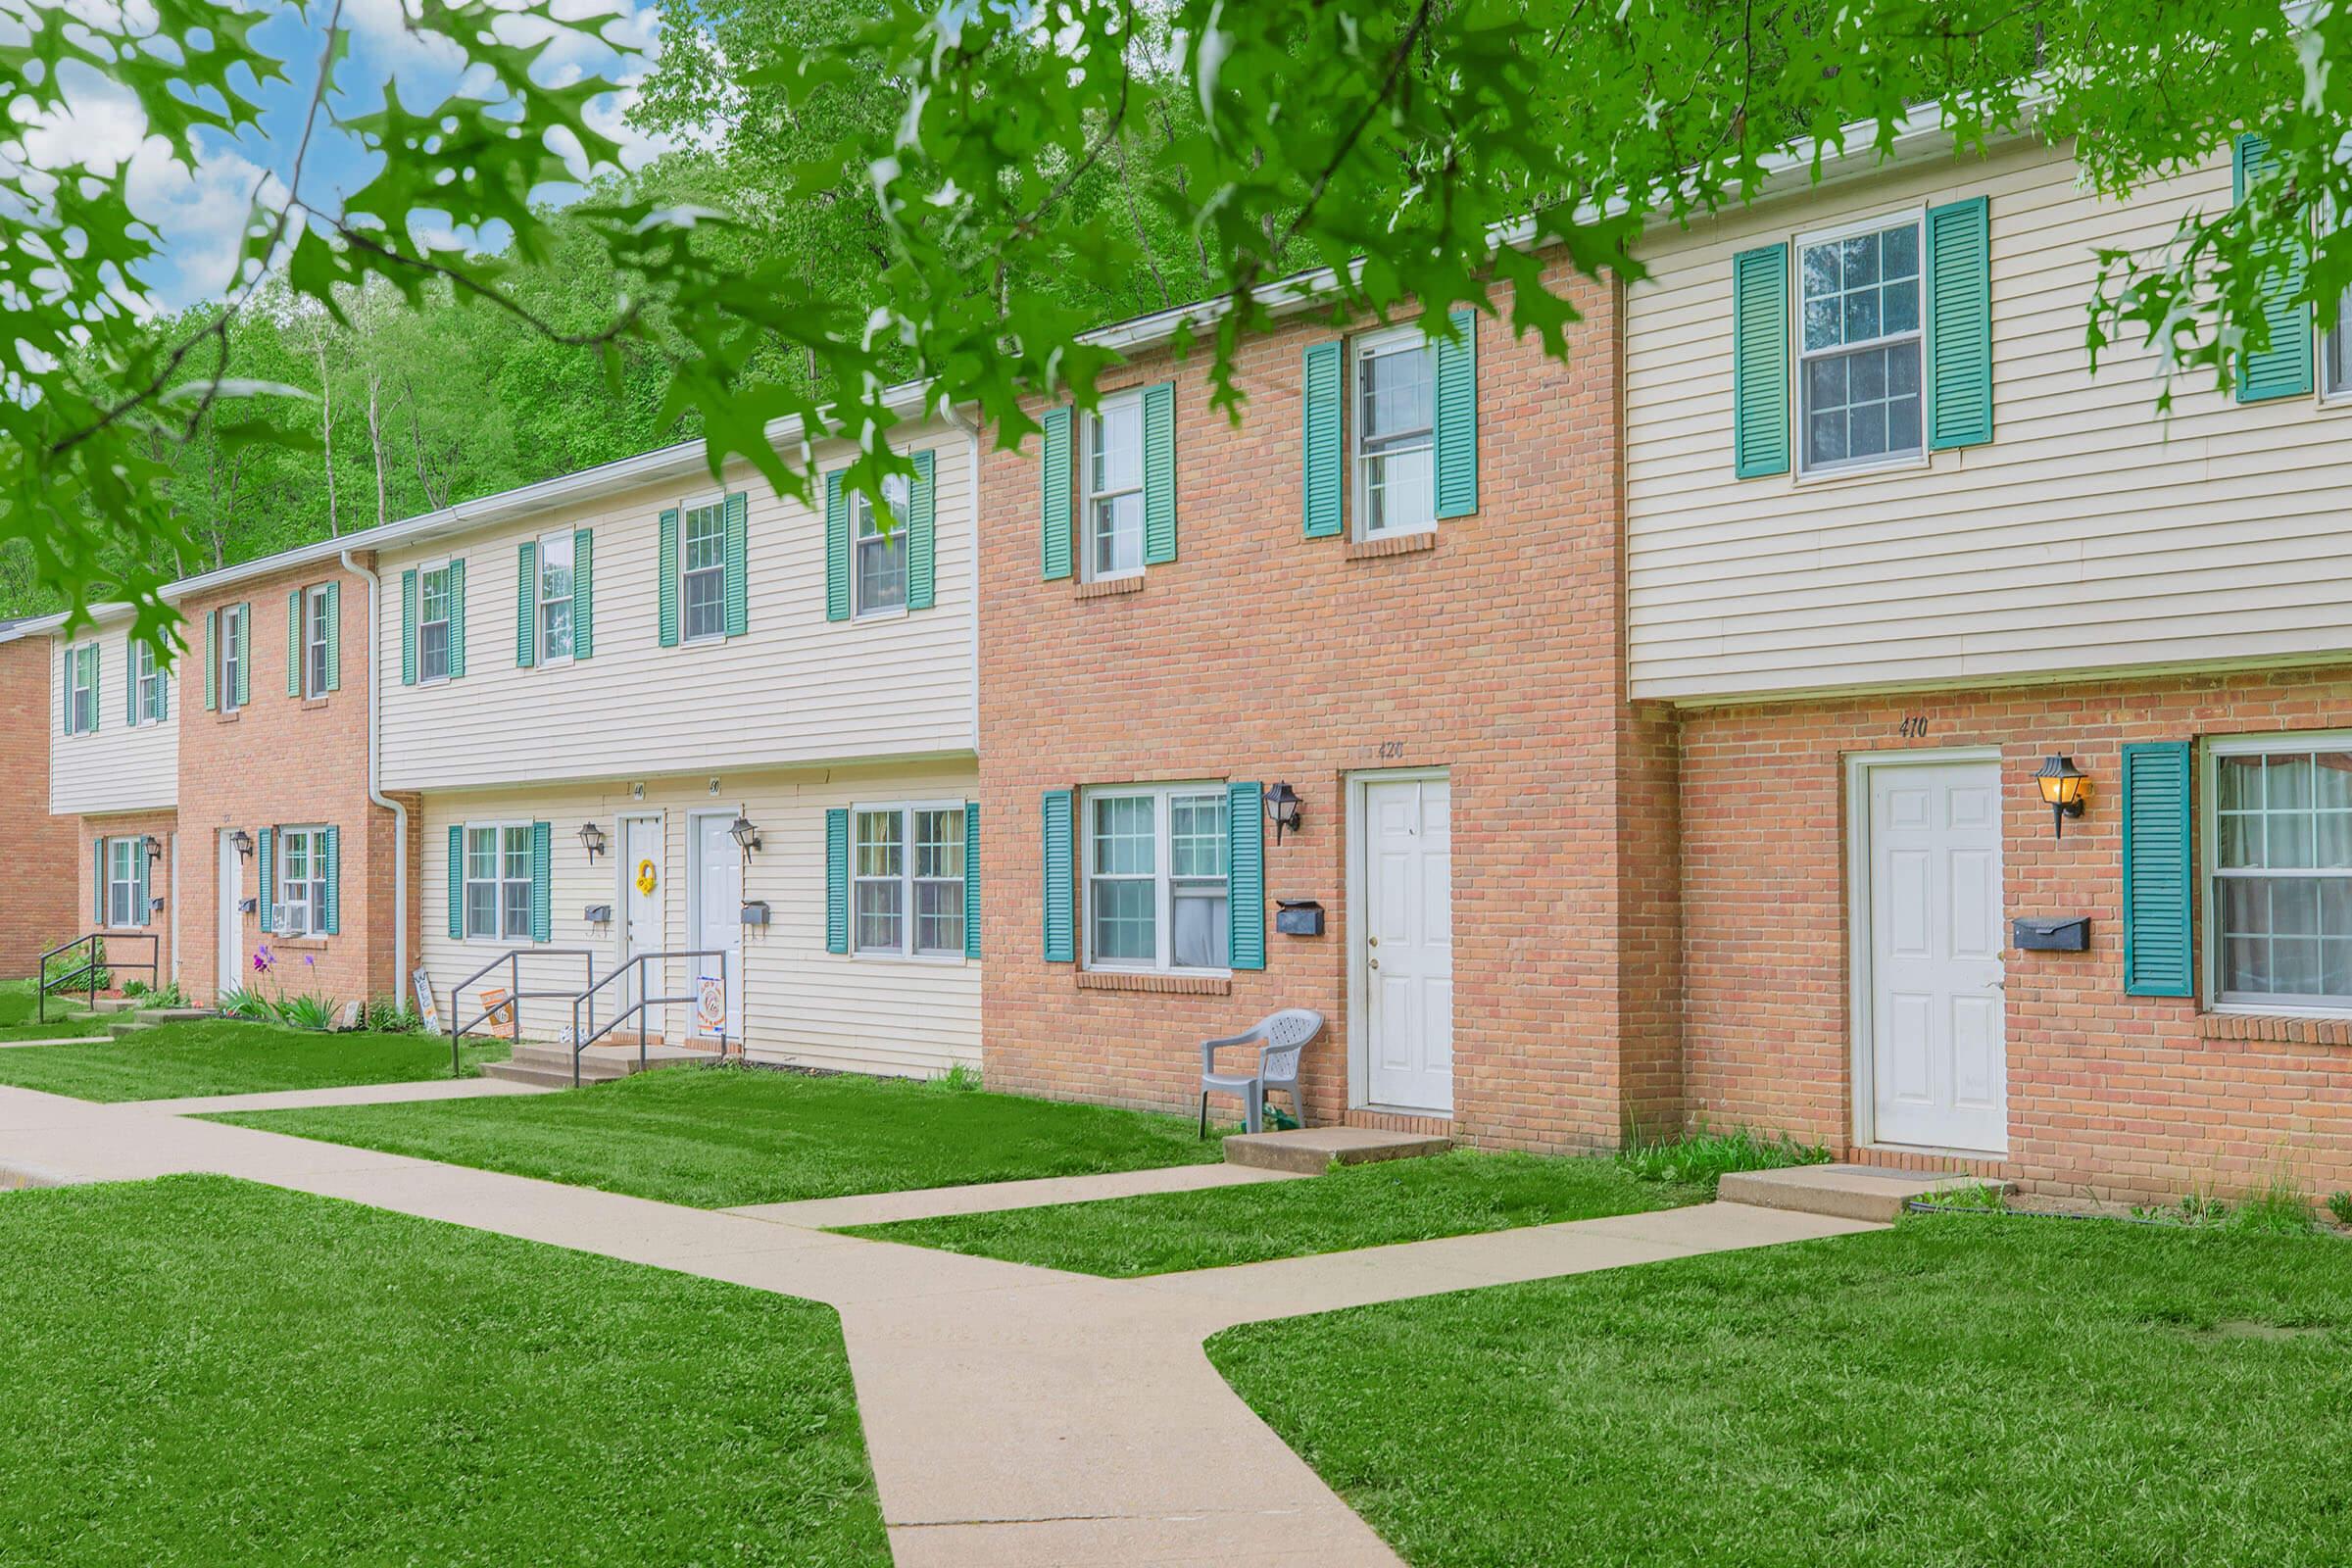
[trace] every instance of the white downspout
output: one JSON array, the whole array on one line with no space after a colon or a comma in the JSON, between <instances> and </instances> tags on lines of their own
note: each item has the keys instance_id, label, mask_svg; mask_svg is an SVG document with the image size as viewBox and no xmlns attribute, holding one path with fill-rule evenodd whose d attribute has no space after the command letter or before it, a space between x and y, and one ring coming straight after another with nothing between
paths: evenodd
<instances>
[{"instance_id":1,"label":"white downspout","mask_svg":"<svg viewBox=\"0 0 2352 1568\"><path fill-rule=\"evenodd\" d=\"M942 405L951 422L964 432L967 458L967 491L966 510L969 531L970 651L970 733L975 759L979 750L981 549L980 484L983 427L953 403Z\"/></svg>"},{"instance_id":2,"label":"white downspout","mask_svg":"<svg viewBox=\"0 0 2352 1568\"><path fill-rule=\"evenodd\" d=\"M392 994L395 1004L403 998L408 981L406 935L409 834L409 815L405 807L385 796L379 786L380 691L382 666L380 632L381 581L375 570L359 564L348 548L341 553L342 567L366 579L368 589L368 646L367 789L371 803L394 813L396 842L394 860L395 906L394 941L396 960Z\"/></svg>"}]
</instances>

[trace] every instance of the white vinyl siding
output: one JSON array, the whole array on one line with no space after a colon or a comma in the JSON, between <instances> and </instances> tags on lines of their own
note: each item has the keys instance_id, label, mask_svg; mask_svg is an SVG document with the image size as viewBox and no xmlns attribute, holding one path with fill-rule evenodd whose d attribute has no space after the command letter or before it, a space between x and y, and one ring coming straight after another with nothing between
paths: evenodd
<instances>
[{"instance_id":1,"label":"white vinyl siding","mask_svg":"<svg viewBox=\"0 0 2352 1568\"><path fill-rule=\"evenodd\" d=\"M274 874L276 878L271 913L276 936L297 938L322 932L326 904L325 832L320 826L278 827L273 847Z\"/></svg>"},{"instance_id":2,"label":"white vinyl siding","mask_svg":"<svg viewBox=\"0 0 2352 1568\"><path fill-rule=\"evenodd\" d=\"M1083 557L1086 575L1091 581L1137 575L1145 568L1145 531L1143 478L1143 401L1141 391L1112 397L1084 418L1084 452L1081 460L1085 485Z\"/></svg>"},{"instance_id":3,"label":"white vinyl siding","mask_svg":"<svg viewBox=\"0 0 2352 1568\"><path fill-rule=\"evenodd\" d=\"M1419 327L1403 327L1362 336L1352 342L1354 391L1348 418L1353 461L1355 490L1353 512L1359 534L1367 538L1425 531L1435 523L1435 350Z\"/></svg>"},{"instance_id":4,"label":"white vinyl siding","mask_svg":"<svg viewBox=\"0 0 2352 1568\"><path fill-rule=\"evenodd\" d=\"M177 740L184 707L179 690L170 692L161 720L124 724L123 673L138 648L127 636L127 621L116 621L94 636L102 655L95 702L99 722L93 734L67 736L62 733L70 690L63 678L65 643L52 637L48 656L58 684L51 697L53 744L49 745L49 810L62 815L87 815L176 807L178 770ZM181 655L181 669L199 682L199 716L210 719L201 712L202 623L193 623L194 652ZM94 634L84 631L76 640L87 645Z\"/></svg>"},{"instance_id":5,"label":"white vinyl siding","mask_svg":"<svg viewBox=\"0 0 2352 1568\"><path fill-rule=\"evenodd\" d=\"M1085 792L1079 831L1083 840L1086 950L1089 968L1221 974L1229 969L1227 796L1222 784L1156 787L1108 787Z\"/></svg>"},{"instance_id":6,"label":"white vinyl siding","mask_svg":"<svg viewBox=\"0 0 2352 1568\"><path fill-rule=\"evenodd\" d=\"M2091 376L2083 335L2102 246L2160 252L2185 210L2227 207L2232 190L2228 155L2118 206L2083 188L2068 143L1914 166L1696 220L1690 231L1649 236L1638 250L1652 278L1628 290L1625 311L1625 508L1629 678L1636 699L1722 700L1784 693L2081 677L2088 672L2330 659L2352 648L2352 534L2343 527L2342 498L2352 486L2352 424L2314 398L2242 406L2204 373L2180 379L2170 418L2157 413L2159 352L2129 340L2110 346ZM1995 440L1929 456L1924 465L1810 485L1788 477L1737 480L1733 465L1732 257L1780 239L1981 195L1989 203Z\"/></svg>"}]
</instances>

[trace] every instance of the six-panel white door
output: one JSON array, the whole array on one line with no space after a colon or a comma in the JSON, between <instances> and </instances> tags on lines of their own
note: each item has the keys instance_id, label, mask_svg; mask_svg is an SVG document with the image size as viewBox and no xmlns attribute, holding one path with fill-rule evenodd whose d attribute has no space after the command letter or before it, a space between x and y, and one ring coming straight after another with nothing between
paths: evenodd
<instances>
[{"instance_id":1,"label":"six-panel white door","mask_svg":"<svg viewBox=\"0 0 2352 1568\"><path fill-rule=\"evenodd\" d=\"M621 960L663 951L667 871L663 842L662 818L655 813L621 817L622 845L619 868L623 894L623 911ZM634 971L614 987L621 994L616 1006L626 1008L642 995L664 995L667 981L661 963L646 964L642 976ZM648 1027L657 1032L666 1032L663 1018L649 1018Z\"/></svg>"},{"instance_id":2,"label":"six-panel white door","mask_svg":"<svg viewBox=\"0 0 2352 1568\"><path fill-rule=\"evenodd\" d=\"M1365 1064L1368 1076L1360 1099L1377 1105L1446 1114L1452 1110L1452 958L1449 783L1442 778L1367 779L1361 792L1364 885L1356 902L1364 923L1362 994L1366 1000Z\"/></svg>"},{"instance_id":3,"label":"six-panel white door","mask_svg":"<svg viewBox=\"0 0 2352 1568\"><path fill-rule=\"evenodd\" d=\"M1995 761L1874 765L1869 769L1870 1040L1875 1142L1998 1153L2007 1150L1999 770Z\"/></svg>"},{"instance_id":4,"label":"six-panel white door","mask_svg":"<svg viewBox=\"0 0 2352 1568\"><path fill-rule=\"evenodd\" d=\"M741 925L743 875L742 851L729 832L734 812L717 812L694 816L693 831L696 859L692 908L692 948L698 951L723 951L726 956L726 1034L730 1040L740 1039L744 1028ZM688 961L689 992L699 994L701 976L716 973L717 959L701 958ZM708 1038L711 1032L700 1029L689 1007L688 1032Z\"/></svg>"}]
</instances>

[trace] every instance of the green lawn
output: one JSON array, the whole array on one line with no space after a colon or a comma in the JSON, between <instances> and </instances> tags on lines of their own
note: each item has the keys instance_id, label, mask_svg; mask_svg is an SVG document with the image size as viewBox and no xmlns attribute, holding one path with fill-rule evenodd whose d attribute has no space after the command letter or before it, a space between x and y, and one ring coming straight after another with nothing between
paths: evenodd
<instances>
[{"instance_id":1,"label":"green lawn","mask_svg":"<svg viewBox=\"0 0 2352 1568\"><path fill-rule=\"evenodd\" d=\"M2190 1564L2342 1564L2352 1515L2352 1247L2333 1239L2217 1234L2101 1222L1954 1216L1911 1218L1889 1231L1440 1297L1234 1329L1210 1341L1210 1356L1242 1395L1417 1568L1505 1568L1538 1563L1983 1565L2058 1568Z\"/></svg>"},{"instance_id":2,"label":"green lawn","mask_svg":"<svg viewBox=\"0 0 2352 1568\"><path fill-rule=\"evenodd\" d=\"M450 1074L449 1044L442 1036L355 1033L323 1034L238 1020L190 1020L135 1031L116 1043L0 1049L0 1083L93 1101L131 1101L424 1080ZM508 1048L502 1043L466 1046L465 1057L469 1073L483 1060L502 1057Z\"/></svg>"},{"instance_id":3,"label":"green lawn","mask_svg":"<svg viewBox=\"0 0 2352 1568\"><path fill-rule=\"evenodd\" d=\"M242 1125L705 1207L1208 1162L1222 1157L1218 1141L1197 1141L1193 1122L1178 1117L850 1075L823 1077L743 1067L680 1067L544 1096L255 1113L221 1117Z\"/></svg>"},{"instance_id":4,"label":"green lawn","mask_svg":"<svg viewBox=\"0 0 2352 1568\"><path fill-rule=\"evenodd\" d=\"M105 1033L103 1027L80 1004L62 995L52 995L47 1005L48 1021L36 1022L37 997L31 979L0 981L0 1042L91 1036Z\"/></svg>"},{"instance_id":5,"label":"green lawn","mask_svg":"<svg viewBox=\"0 0 2352 1568\"><path fill-rule=\"evenodd\" d=\"M0 1195L0 1464L11 1495L0 1515L0 1562L31 1564L467 1563L886 1565L890 1561L835 1313L813 1303L254 1184L206 1176Z\"/></svg>"},{"instance_id":6,"label":"green lawn","mask_svg":"<svg viewBox=\"0 0 2352 1568\"><path fill-rule=\"evenodd\" d=\"M1343 1167L1314 1178L849 1228L845 1233L1092 1274L1124 1277L1219 1266L1670 1207L1706 1200L1705 1189L1640 1181L1611 1159L1455 1152L1441 1155Z\"/></svg>"}]
</instances>

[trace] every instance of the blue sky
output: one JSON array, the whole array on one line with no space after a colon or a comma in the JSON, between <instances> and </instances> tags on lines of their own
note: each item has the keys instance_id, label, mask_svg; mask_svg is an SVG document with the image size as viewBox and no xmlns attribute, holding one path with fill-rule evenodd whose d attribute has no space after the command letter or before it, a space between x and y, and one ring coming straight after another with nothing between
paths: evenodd
<instances>
[{"instance_id":1,"label":"blue sky","mask_svg":"<svg viewBox=\"0 0 2352 1568\"><path fill-rule=\"evenodd\" d=\"M34 162L53 166L74 159L109 168L128 160L132 206L162 236L164 254L145 277L164 309L221 295L231 283L244 220L255 185L267 175L286 177L314 87L330 3L321 3L311 18L284 6L255 32L256 41L284 60L289 81L270 83L257 93L263 125L232 142L216 134L202 137L199 165L192 172L171 160L160 140L148 138L135 104L93 72L64 76L71 113L58 122L26 129L25 142ZM453 62L401 27L401 0L344 0L343 15L353 45L336 72L337 92L328 102L340 114L360 114L377 106L394 83L412 111L437 103L460 83ZM605 19L604 41L566 37L541 61L541 76L558 82L596 73L629 83L645 73L659 49L659 23L651 0L558 0L559 16ZM369 162L355 140L322 123L304 165L305 200L331 210L370 173ZM624 161L634 167L661 149L622 123L632 93L625 90L598 100L592 120L603 132L624 143Z\"/></svg>"}]
</instances>

